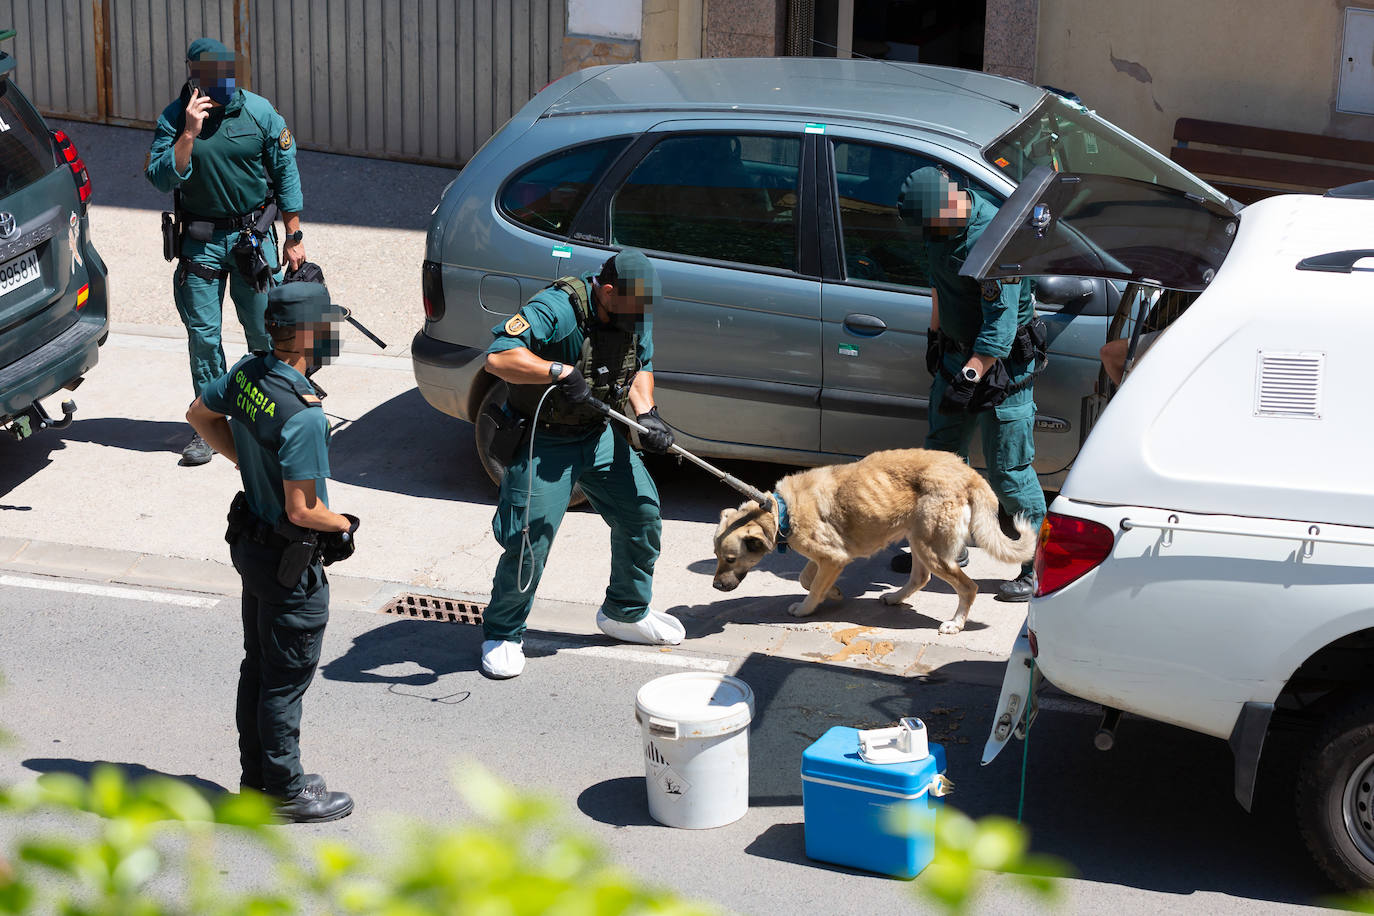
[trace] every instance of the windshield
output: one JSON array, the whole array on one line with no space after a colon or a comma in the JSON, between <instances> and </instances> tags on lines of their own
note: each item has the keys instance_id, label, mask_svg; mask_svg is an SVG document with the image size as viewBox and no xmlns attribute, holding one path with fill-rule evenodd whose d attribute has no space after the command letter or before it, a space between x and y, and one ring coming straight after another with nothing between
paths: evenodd
<instances>
[{"instance_id":1,"label":"windshield","mask_svg":"<svg viewBox=\"0 0 1374 916\"><path fill-rule=\"evenodd\" d=\"M1230 200L1160 154L1081 106L1057 95L1049 95L1030 116L985 150L987 160L1018 185L1036 166L1046 165L1059 172L1116 176L1154 183L1194 194L1235 210Z\"/></svg>"}]
</instances>

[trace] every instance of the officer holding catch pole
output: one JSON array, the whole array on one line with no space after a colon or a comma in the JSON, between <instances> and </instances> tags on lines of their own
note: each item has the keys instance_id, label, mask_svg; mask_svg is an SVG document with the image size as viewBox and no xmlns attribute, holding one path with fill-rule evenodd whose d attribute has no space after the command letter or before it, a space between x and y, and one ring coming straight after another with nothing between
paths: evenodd
<instances>
[{"instance_id":1,"label":"officer holding catch pole","mask_svg":"<svg viewBox=\"0 0 1374 916\"><path fill-rule=\"evenodd\" d=\"M146 178L162 192L173 192L174 211L163 215L163 257L179 262L174 274L174 301L187 333L192 383L198 396L212 380L224 375L226 363L221 344L222 307L226 281L251 351L264 354L271 348L263 324L266 291L279 265L274 219L280 211L287 234L283 254L293 269L306 260L299 214L303 206L294 140L283 119L268 100L236 87L235 54L213 38L197 38L187 50L188 79L178 99L167 106L158 118L145 169ZM197 433L181 452L183 466L208 463L212 450Z\"/></svg>"},{"instance_id":2,"label":"officer holding catch pole","mask_svg":"<svg viewBox=\"0 0 1374 916\"><path fill-rule=\"evenodd\" d=\"M328 508L328 422L306 373L338 356L341 344L339 330L346 311L330 302L328 290L319 283L295 282L276 287L267 296L266 327L273 341L271 354L246 356L225 375L208 383L187 411L187 419L210 446L238 466L244 489L232 501L227 534L233 565L243 579L242 608L245 656L240 669L236 712L243 785L278 798L277 817L292 822L330 821L350 814L354 802L346 793L329 791L320 776L302 772L298 742L303 697L318 663L328 614L329 588L324 566L351 556L359 520Z\"/></svg>"},{"instance_id":3,"label":"officer holding catch pole","mask_svg":"<svg viewBox=\"0 0 1374 916\"><path fill-rule=\"evenodd\" d=\"M929 166L913 171L901 185L897 207L904 224L923 237L927 249L932 290L932 317L926 362L933 377L925 448L957 452L967 460L972 437L981 432L989 482L998 497L1004 529L1010 533L1009 518L1021 513L1037 530L1046 512L1044 496L1034 466L1034 378L1047 366L1047 335L1043 320L1036 318L1030 279L980 282L958 275L969 252L997 211L997 204L974 188L962 188L940 168ZM1033 561L1027 561L1016 578L1001 583L996 598L1003 601L1028 602L1035 587ZM911 555L899 554L892 561L893 570L910 572Z\"/></svg>"},{"instance_id":4,"label":"officer holding catch pole","mask_svg":"<svg viewBox=\"0 0 1374 916\"><path fill-rule=\"evenodd\" d=\"M533 297L515 316L492 329L495 338L487 353L486 369L511 386L507 404L497 410L493 453L507 464L492 531L504 550L495 572L491 601L483 617L482 671L494 678L514 678L525 669L521 640L547 556L576 483L611 529L611 579L596 619L601 631L618 640L644 644L679 644L686 633L678 619L649 607L654 566L660 551L661 522L658 491L642 461L621 432L611 426L598 402L634 415L640 425L639 442L646 451L662 454L674 444L671 429L659 418L653 397L651 308L659 293L656 272L642 251L626 249L608 259L597 273L563 278Z\"/></svg>"}]
</instances>

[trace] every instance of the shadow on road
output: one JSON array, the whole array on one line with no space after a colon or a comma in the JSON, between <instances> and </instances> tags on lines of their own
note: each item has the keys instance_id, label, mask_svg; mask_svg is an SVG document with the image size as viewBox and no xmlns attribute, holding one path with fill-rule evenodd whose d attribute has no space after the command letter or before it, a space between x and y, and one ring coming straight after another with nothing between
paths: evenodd
<instances>
[{"instance_id":1,"label":"shadow on road","mask_svg":"<svg viewBox=\"0 0 1374 916\"><path fill-rule=\"evenodd\" d=\"M67 428L45 430L20 443L7 438L0 440L0 496L4 496L51 464L51 453L62 450L67 442L80 442L143 452L167 452L178 461L182 449L191 436L187 423L102 417L84 420L76 419ZM24 510L27 507L0 507Z\"/></svg>"},{"instance_id":2,"label":"shadow on road","mask_svg":"<svg viewBox=\"0 0 1374 916\"><path fill-rule=\"evenodd\" d=\"M39 774L64 773L72 775L89 782L95 769L101 766L111 766L121 771L126 782L153 776L167 777L187 784L208 798L227 794L231 791L212 781L189 774L176 775L153 769L141 764L131 763L116 763L108 761L85 761L66 758L28 758L21 763L24 767Z\"/></svg>"},{"instance_id":3,"label":"shadow on road","mask_svg":"<svg viewBox=\"0 0 1374 916\"><path fill-rule=\"evenodd\" d=\"M1083 879L1174 894L1213 892L1284 903L1309 903L1330 892L1301 846L1291 808L1291 775L1278 766L1264 772L1255 814L1247 814L1233 801L1231 755L1224 741L1129 717L1118 732L1117 748L1105 754L1094 749L1095 717L1044 710L1032 728L1027 767L1025 814L1033 850L1066 859ZM752 654L736 672L755 692L756 710L750 741L750 805L801 805L800 763L803 750L833 726L886 727L905 714L924 718L933 739L944 745L956 790L946 803L976 818L991 814L1016 817L1023 744L1015 741L987 768L978 764L997 693L995 688L948 680L948 670L926 678L907 678ZM760 857L807 864L801 824L773 825L745 850ZM1000 683L1001 663L965 662L959 675L976 681Z\"/></svg>"}]
</instances>

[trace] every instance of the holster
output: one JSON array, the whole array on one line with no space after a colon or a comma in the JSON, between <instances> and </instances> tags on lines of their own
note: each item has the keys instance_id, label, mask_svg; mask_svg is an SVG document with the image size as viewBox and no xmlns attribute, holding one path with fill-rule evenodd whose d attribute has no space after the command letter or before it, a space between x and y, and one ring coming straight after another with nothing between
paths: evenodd
<instances>
[{"instance_id":1,"label":"holster","mask_svg":"<svg viewBox=\"0 0 1374 916\"><path fill-rule=\"evenodd\" d=\"M169 262L174 260L177 256L179 248L178 243L175 212L163 211L161 215L161 228L164 259Z\"/></svg>"},{"instance_id":2,"label":"holster","mask_svg":"<svg viewBox=\"0 0 1374 916\"><path fill-rule=\"evenodd\" d=\"M488 452L504 466L509 466L514 460L529 431L530 423L529 419L515 413L507 406L489 403L484 412L493 425L493 433Z\"/></svg>"},{"instance_id":3,"label":"holster","mask_svg":"<svg viewBox=\"0 0 1374 916\"><path fill-rule=\"evenodd\" d=\"M318 532L312 529L303 528L292 523L284 515L273 528L273 532L285 540L276 574L278 584L285 588L294 588L299 582L302 575L316 557L319 549Z\"/></svg>"},{"instance_id":4,"label":"holster","mask_svg":"<svg viewBox=\"0 0 1374 916\"><path fill-rule=\"evenodd\" d=\"M256 521L248 505L245 492L240 490L232 500L227 519L228 524L225 536L226 542L233 546L248 525Z\"/></svg>"},{"instance_id":5,"label":"holster","mask_svg":"<svg viewBox=\"0 0 1374 916\"><path fill-rule=\"evenodd\" d=\"M1012 362L1025 363L1037 363L1047 358L1048 352L1048 327L1045 321L1038 316L1017 329L1008 357Z\"/></svg>"}]
</instances>

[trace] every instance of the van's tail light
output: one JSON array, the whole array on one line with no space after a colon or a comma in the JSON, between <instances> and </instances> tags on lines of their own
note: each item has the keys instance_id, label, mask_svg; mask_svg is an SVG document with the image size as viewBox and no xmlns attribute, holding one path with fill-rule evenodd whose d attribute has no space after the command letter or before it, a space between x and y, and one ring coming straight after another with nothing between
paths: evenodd
<instances>
[{"instance_id":1,"label":"van's tail light","mask_svg":"<svg viewBox=\"0 0 1374 916\"><path fill-rule=\"evenodd\" d=\"M53 135L63 159L70 169L76 183L81 203L85 205L91 196L91 184L86 167L70 137L63 130L55 130Z\"/></svg>"},{"instance_id":2,"label":"van's tail light","mask_svg":"<svg viewBox=\"0 0 1374 916\"><path fill-rule=\"evenodd\" d=\"M445 304L440 263L425 260L422 267L422 293L424 309L427 321L438 321L442 319L445 313Z\"/></svg>"},{"instance_id":3,"label":"van's tail light","mask_svg":"<svg viewBox=\"0 0 1374 916\"><path fill-rule=\"evenodd\" d=\"M1110 553L1115 539L1112 530L1097 522L1050 512L1046 516L1040 530L1039 543L1034 562L1037 583L1034 595L1041 598L1070 584L1101 564Z\"/></svg>"}]
</instances>

